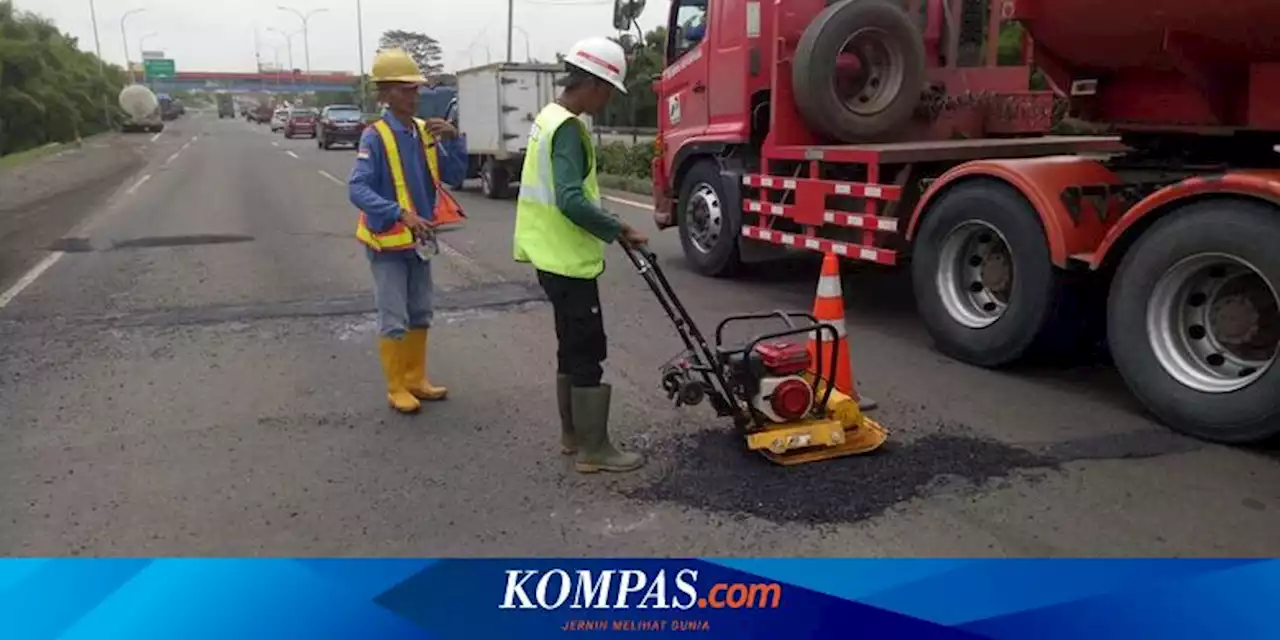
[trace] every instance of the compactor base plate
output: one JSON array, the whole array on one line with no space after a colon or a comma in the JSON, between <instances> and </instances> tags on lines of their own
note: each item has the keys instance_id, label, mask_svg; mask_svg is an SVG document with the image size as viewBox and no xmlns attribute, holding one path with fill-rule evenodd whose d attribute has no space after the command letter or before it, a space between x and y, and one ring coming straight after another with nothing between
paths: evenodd
<instances>
[{"instance_id":1,"label":"compactor base plate","mask_svg":"<svg viewBox=\"0 0 1280 640\"><path fill-rule=\"evenodd\" d=\"M887 431L872 419L862 416L861 426L847 428L839 421L831 419L809 420L780 425L776 427L748 434L746 438L749 449L758 451L767 459L776 464L787 466L825 460L871 452L881 447L887 439Z\"/></svg>"}]
</instances>

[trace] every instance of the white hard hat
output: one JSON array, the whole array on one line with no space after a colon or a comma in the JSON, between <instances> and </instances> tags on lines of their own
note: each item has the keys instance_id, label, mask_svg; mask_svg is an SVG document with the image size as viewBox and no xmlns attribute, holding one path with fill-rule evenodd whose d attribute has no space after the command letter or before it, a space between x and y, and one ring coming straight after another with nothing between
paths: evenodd
<instances>
[{"instance_id":1,"label":"white hard hat","mask_svg":"<svg viewBox=\"0 0 1280 640\"><path fill-rule=\"evenodd\" d=\"M624 84L627 71L627 62L625 52L621 45L605 37L592 37L580 41L573 46L565 59L566 63L587 72L608 82L623 94L628 93Z\"/></svg>"}]
</instances>

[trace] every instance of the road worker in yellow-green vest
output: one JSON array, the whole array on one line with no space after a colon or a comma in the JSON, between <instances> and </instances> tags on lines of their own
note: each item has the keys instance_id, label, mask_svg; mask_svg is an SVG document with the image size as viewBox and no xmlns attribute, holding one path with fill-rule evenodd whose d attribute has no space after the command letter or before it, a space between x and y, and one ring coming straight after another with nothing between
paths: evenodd
<instances>
[{"instance_id":1,"label":"road worker in yellow-green vest","mask_svg":"<svg viewBox=\"0 0 1280 640\"><path fill-rule=\"evenodd\" d=\"M358 148L356 164L348 181L350 201L359 211L355 235L365 246L373 278L378 321L379 351L389 405L405 414L419 410L421 401L442 400L448 389L430 383L427 374L428 337L433 315L431 258L436 254L435 232L440 226L459 222L463 215L457 202L442 185L459 183L466 171L466 156L454 127L443 119L416 119L418 89L426 81L413 59L401 49L379 51L372 65L372 80L376 83L380 100L388 106L383 115L363 132Z\"/></svg>"},{"instance_id":2,"label":"road worker in yellow-green vest","mask_svg":"<svg viewBox=\"0 0 1280 640\"><path fill-rule=\"evenodd\" d=\"M576 470L585 473L601 471L627 472L643 466L644 458L638 453L619 451L611 442L608 432L611 386L601 381L607 352L597 281L604 268L604 246L621 238L638 245L648 242L644 235L602 209L595 150L584 122L577 116L601 112L616 90L625 93L626 59L622 46L606 38L591 38L575 44L564 60L568 71L560 97L540 111L532 127L521 176L514 235L514 260L532 264L553 308L557 341L557 393L561 425L561 447L564 454L576 455Z\"/></svg>"}]
</instances>

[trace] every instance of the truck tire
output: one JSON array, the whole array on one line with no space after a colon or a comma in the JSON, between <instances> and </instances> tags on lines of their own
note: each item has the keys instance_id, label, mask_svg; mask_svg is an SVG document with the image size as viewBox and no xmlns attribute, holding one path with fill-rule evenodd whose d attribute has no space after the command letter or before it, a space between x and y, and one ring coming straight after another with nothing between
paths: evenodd
<instances>
[{"instance_id":1,"label":"truck tire","mask_svg":"<svg viewBox=\"0 0 1280 640\"><path fill-rule=\"evenodd\" d=\"M1016 190L1002 183L984 180L955 186L930 207L915 239L912 257L912 283L918 311L939 352L971 365L994 368L1012 364L1052 345L1066 314L1065 276L1053 266L1043 228L1036 211Z\"/></svg>"},{"instance_id":2,"label":"truck tire","mask_svg":"<svg viewBox=\"0 0 1280 640\"><path fill-rule=\"evenodd\" d=\"M741 265L739 242L742 225L740 204L728 201L724 196L725 192L717 163L711 160L701 160L696 163L683 179L678 202L677 220L684 255L694 270L703 275L715 277L731 276Z\"/></svg>"},{"instance_id":3,"label":"truck tire","mask_svg":"<svg viewBox=\"0 0 1280 640\"><path fill-rule=\"evenodd\" d=\"M487 158L481 171L482 192L488 199L503 199L507 197L509 192L510 176L506 168L499 162L493 158Z\"/></svg>"},{"instance_id":4,"label":"truck tire","mask_svg":"<svg viewBox=\"0 0 1280 640\"><path fill-rule=\"evenodd\" d=\"M919 102L926 78L923 36L908 14L899 7L885 0L845 0L827 7L807 27L798 44L792 69L796 105L807 124L813 129L837 141L849 143L873 141L890 137L910 121ZM839 72L837 62L849 45L856 45L856 56L862 71L855 76Z\"/></svg>"},{"instance_id":5,"label":"truck tire","mask_svg":"<svg viewBox=\"0 0 1280 640\"><path fill-rule=\"evenodd\" d=\"M1280 211L1275 207L1245 200L1221 199L1190 204L1153 224L1127 253L1112 282L1108 308L1108 338L1116 366L1132 392L1147 408L1171 428L1199 439L1228 444L1260 443L1280 437L1280 367L1274 366L1280 341L1280 252Z\"/></svg>"}]
</instances>

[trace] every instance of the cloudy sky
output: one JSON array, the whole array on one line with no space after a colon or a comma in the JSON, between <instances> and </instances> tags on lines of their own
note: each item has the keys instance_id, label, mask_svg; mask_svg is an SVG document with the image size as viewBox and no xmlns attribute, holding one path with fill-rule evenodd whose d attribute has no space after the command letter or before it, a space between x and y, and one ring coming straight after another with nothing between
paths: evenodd
<instances>
[{"instance_id":1,"label":"cloudy sky","mask_svg":"<svg viewBox=\"0 0 1280 640\"><path fill-rule=\"evenodd\" d=\"M146 9L129 17L126 24L130 58L138 61L140 40L147 50L160 50L174 60L178 70L253 71L255 63L255 29L262 63L288 65L288 50L283 36L270 28L290 33L302 31L299 16L276 8L281 4L305 13L324 8L309 20L310 59L313 71L338 70L355 71L359 65L356 0L95 0L102 56L119 64L125 60L120 16L133 9ZM364 59L367 70L376 49L379 35L390 28L424 32L442 42L446 69L453 70L505 57L507 0L361 0L363 11ZM564 51L581 37L612 34L612 0L514 0L513 58L524 60L528 33L528 49L534 58L553 61L555 52ZM16 7L48 17L63 31L79 38L81 47L91 52L95 46L90 0L15 0ZM664 22L669 0L648 0L641 24L646 30ZM293 66L305 69L303 37L293 37Z\"/></svg>"}]
</instances>

